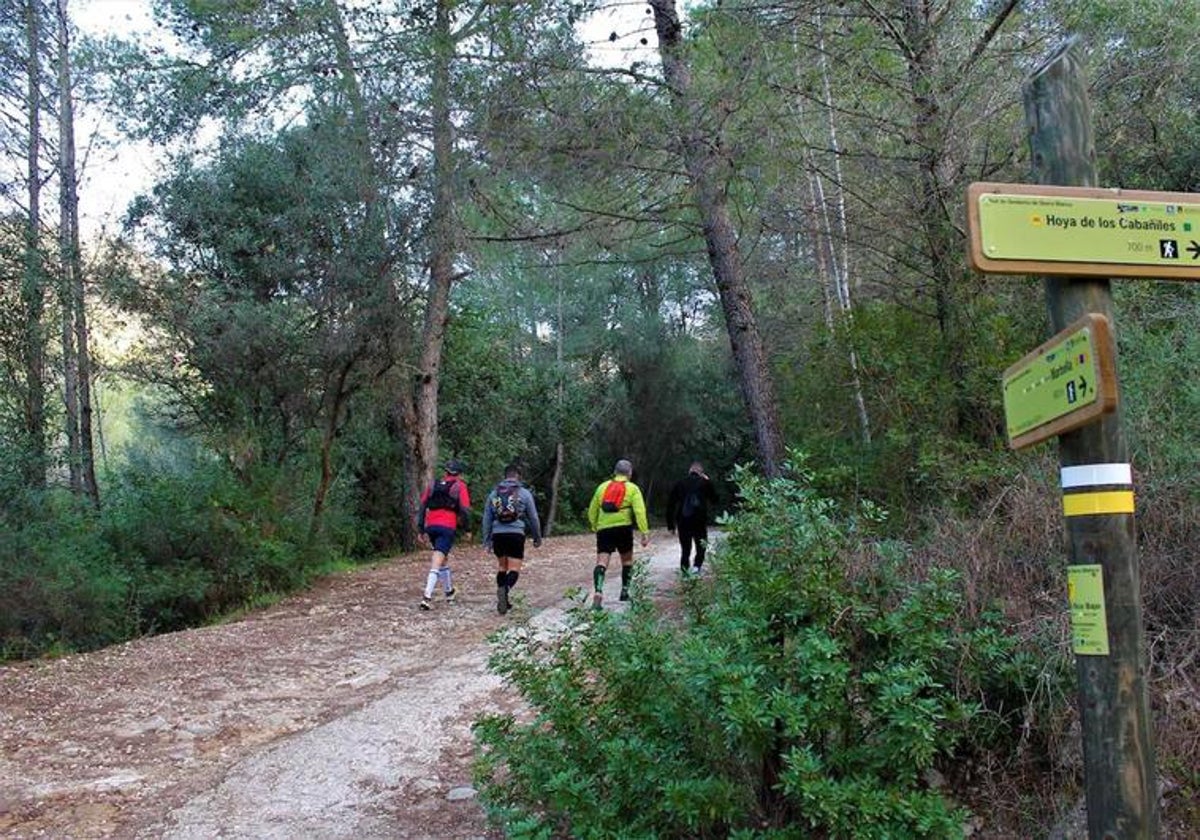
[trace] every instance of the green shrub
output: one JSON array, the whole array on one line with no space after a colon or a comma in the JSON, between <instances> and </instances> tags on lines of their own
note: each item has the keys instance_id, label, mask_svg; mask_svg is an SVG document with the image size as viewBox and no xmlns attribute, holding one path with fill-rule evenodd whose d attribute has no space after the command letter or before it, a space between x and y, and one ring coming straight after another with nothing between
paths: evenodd
<instances>
[{"instance_id":1,"label":"green shrub","mask_svg":"<svg viewBox=\"0 0 1200 840\"><path fill-rule=\"evenodd\" d=\"M130 571L135 605L143 631L155 632L193 626L266 594L291 591L306 582L322 554L310 544L302 504L287 490L297 482L284 471L262 471L248 480L234 476L221 462L199 459L174 469L164 464L140 463L114 483L105 511L105 536Z\"/></svg>"},{"instance_id":2,"label":"green shrub","mask_svg":"<svg viewBox=\"0 0 1200 840\"><path fill-rule=\"evenodd\" d=\"M19 523L0 518L0 659L28 657L55 650L98 647L128 638L137 622L129 607L130 579L117 561L111 549L99 535L94 510L78 507L67 494L49 490L38 493L28 491L27 516ZM41 502L32 504L35 495Z\"/></svg>"},{"instance_id":3,"label":"green shrub","mask_svg":"<svg viewBox=\"0 0 1200 840\"><path fill-rule=\"evenodd\" d=\"M883 513L870 508L850 516L812 490L812 476L793 463L790 478L768 481L740 471L741 513L727 522L726 540L715 554L716 577L686 586L686 622L663 622L645 597L624 616L575 611L565 632L555 637L518 627L498 637L491 666L517 688L529 707L527 714L489 715L476 723L480 749L476 767L486 806L512 837L718 837L939 838L961 836L965 813L926 780L930 771L962 750L994 748L1015 731L1020 710L989 707L989 690L1022 692L1035 675L1016 654L1016 644L990 620L967 626L955 573L938 571L919 581L905 578L905 555L892 544L875 547L869 537Z\"/></svg>"}]
</instances>

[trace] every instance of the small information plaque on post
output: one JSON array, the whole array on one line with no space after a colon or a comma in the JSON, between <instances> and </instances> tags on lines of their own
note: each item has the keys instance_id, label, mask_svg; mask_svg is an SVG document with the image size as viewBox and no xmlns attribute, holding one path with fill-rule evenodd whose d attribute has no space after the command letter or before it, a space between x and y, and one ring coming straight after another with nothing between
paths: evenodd
<instances>
[{"instance_id":1,"label":"small information plaque on post","mask_svg":"<svg viewBox=\"0 0 1200 840\"><path fill-rule=\"evenodd\" d=\"M1109 656L1109 645L1106 609L1104 596L1102 566L1098 565L1068 566L1068 594L1073 652L1077 655Z\"/></svg>"}]
</instances>

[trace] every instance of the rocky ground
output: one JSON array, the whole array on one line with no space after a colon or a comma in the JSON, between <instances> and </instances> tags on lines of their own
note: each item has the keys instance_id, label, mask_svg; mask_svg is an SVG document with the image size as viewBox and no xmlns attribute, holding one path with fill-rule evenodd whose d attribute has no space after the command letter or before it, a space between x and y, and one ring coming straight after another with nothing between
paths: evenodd
<instances>
[{"instance_id":1,"label":"rocky ground","mask_svg":"<svg viewBox=\"0 0 1200 840\"><path fill-rule=\"evenodd\" d=\"M564 593L588 583L594 556L591 536L553 538L529 554L519 585L519 607L503 619L495 612L493 559L478 546L465 546L454 553L458 601L424 613L416 608L428 564L424 552L324 580L312 590L225 624L148 638L94 653L0 667L0 837L7 838L423 838L496 838L470 788L471 723L481 711L513 701L510 690L486 670L487 636L508 622L530 617L552 624L569 604ZM655 586L670 587L677 567L677 544L663 531L638 555L649 558ZM613 605L619 575L610 574Z\"/></svg>"}]
</instances>

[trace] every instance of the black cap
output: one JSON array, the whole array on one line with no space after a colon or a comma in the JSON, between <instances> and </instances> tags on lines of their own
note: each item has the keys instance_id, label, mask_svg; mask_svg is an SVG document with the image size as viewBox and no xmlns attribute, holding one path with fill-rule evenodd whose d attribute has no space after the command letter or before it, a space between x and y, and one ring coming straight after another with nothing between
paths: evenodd
<instances>
[{"instance_id":1,"label":"black cap","mask_svg":"<svg viewBox=\"0 0 1200 840\"><path fill-rule=\"evenodd\" d=\"M465 466L459 459L452 459L447 462L445 469L445 473L452 475L459 475L464 471Z\"/></svg>"}]
</instances>

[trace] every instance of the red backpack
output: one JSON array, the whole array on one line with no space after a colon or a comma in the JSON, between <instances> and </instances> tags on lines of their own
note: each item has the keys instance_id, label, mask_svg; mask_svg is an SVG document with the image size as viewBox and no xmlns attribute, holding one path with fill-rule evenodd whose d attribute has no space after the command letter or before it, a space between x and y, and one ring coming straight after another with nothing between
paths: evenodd
<instances>
[{"instance_id":1,"label":"red backpack","mask_svg":"<svg viewBox=\"0 0 1200 840\"><path fill-rule=\"evenodd\" d=\"M617 513L622 507L626 492L626 486L627 482L614 480L611 480L606 487L603 494L601 502L601 508L604 512L611 513Z\"/></svg>"}]
</instances>

